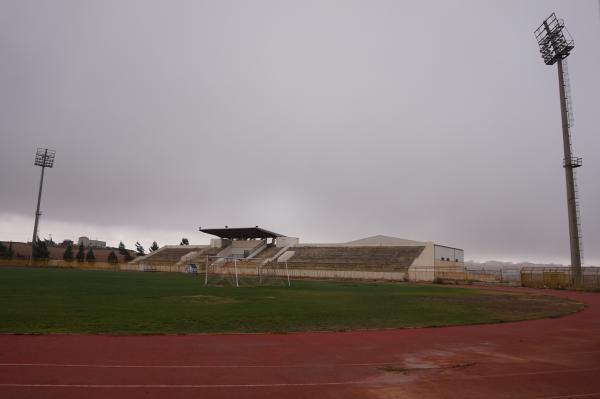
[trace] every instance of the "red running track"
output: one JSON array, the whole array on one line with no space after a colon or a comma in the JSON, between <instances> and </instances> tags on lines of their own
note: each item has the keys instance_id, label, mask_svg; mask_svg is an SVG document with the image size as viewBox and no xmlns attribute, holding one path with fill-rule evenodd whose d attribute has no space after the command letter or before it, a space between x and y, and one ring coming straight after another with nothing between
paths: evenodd
<instances>
[{"instance_id":1,"label":"red running track","mask_svg":"<svg viewBox=\"0 0 600 399\"><path fill-rule=\"evenodd\" d=\"M169 398L406 398L600 398L600 294L588 293L543 291L547 294L569 297L587 304L585 311L562 318L491 325L337 333L159 336L49 335L42 336L0 335L0 398Z\"/></svg>"}]
</instances>

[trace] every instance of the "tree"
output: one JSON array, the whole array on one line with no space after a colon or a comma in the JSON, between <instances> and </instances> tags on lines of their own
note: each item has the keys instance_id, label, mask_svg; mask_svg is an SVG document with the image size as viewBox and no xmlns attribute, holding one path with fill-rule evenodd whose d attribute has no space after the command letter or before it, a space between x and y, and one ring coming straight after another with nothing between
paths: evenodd
<instances>
[{"instance_id":1,"label":"tree","mask_svg":"<svg viewBox=\"0 0 600 399\"><path fill-rule=\"evenodd\" d=\"M10 259L14 256L14 250L12 248L12 241L10 241L9 244L8 249L6 253L6 257Z\"/></svg>"},{"instance_id":2,"label":"tree","mask_svg":"<svg viewBox=\"0 0 600 399\"><path fill-rule=\"evenodd\" d=\"M159 249L159 247L156 241L153 241L153 242L150 248L149 249L150 252L153 252Z\"/></svg>"},{"instance_id":3,"label":"tree","mask_svg":"<svg viewBox=\"0 0 600 399\"><path fill-rule=\"evenodd\" d=\"M71 243L68 243L63 255L63 260L67 261L69 262L74 260L73 247Z\"/></svg>"},{"instance_id":4,"label":"tree","mask_svg":"<svg viewBox=\"0 0 600 399\"><path fill-rule=\"evenodd\" d=\"M47 247L46 242L41 240L37 237L33 244L32 242L33 247L32 256L35 259L48 259L49 257L49 251Z\"/></svg>"},{"instance_id":5,"label":"tree","mask_svg":"<svg viewBox=\"0 0 600 399\"><path fill-rule=\"evenodd\" d=\"M123 259L125 262L129 262L133 260L133 258L130 252L128 251L123 255Z\"/></svg>"},{"instance_id":6,"label":"tree","mask_svg":"<svg viewBox=\"0 0 600 399\"><path fill-rule=\"evenodd\" d=\"M184 246L189 245L189 240L186 238L182 238L180 245Z\"/></svg>"},{"instance_id":7,"label":"tree","mask_svg":"<svg viewBox=\"0 0 600 399\"><path fill-rule=\"evenodd\" d=\"M145 255L145 251L142 245L138 242L135 243L136 251L137 255L139 256L143 256Z\"/></svg>"},{"instance_id":8,"label":"tree","mask_svg":"<svg viewBox=\"0 0 600 399\"><path fill-rule=\"evenodd\" d=\"M7 258L9 257L8 254L9 249L1 242L0 243L0 258Z\"/></svg>"},{"instance_id":9,"label":"tree","mask_svg":"<svg viewBox=\"0 0 600 399\"><path fill-rule=\"evenodd\" d=\"M78 262L84 262L85 258L85 249L83 243L80 243L78 247L78 251L76 257L76 258Z\"/></svg>"},{"instance_id":10,"label":"tree","mask_svg":"<svg viewBox=\"0 0 600 399\"><path fill-rule=\"evenodd\" d=\"M112 251L110 252L107 259L108 263L114 264L118 263L118 260L117 255L116 255L114 250L110 250Z\"/></svg>"},{"instance_id":11,"label":"tree","mask_svg":"<svg viewBox=\"0 0 600 399\"><path fill-rule=\"evenodd\" d=\"M123 256L123 260L126 262L133 260L133 257L131 255L129 250L127 250L125 244L122 242L120 242L118 248L118 252Z\"/></svg>"},{"instance_id":12,"label":"tree","mask_svg":"<svg viewBox=\"0 0 600 399\"><path fill-rule=\"evenodd\" d=\"M89 247L88 251L86 255L86 261L91 263L95 262L95 255L92 247Z\"/></svg>"}]
</instances>

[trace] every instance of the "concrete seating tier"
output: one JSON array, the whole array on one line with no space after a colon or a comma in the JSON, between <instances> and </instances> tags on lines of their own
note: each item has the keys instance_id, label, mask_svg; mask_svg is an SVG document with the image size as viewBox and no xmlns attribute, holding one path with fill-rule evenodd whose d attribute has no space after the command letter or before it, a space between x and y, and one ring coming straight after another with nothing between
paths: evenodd
<instances>
[{"instance_id":1,"label":"concrete seating tier","mask_svg":"<svg viewBox=\"0 0 600 399\"><path fill-rule=\"evenodd\" d=\"M219 248L208 248L201 253L201 254L203 257L210 256L215 256L223 249Z\"/></svg>"},{"instance_id":2,"label":"concrete seating tier","mask_svg":"<svg viewBox=\"0 0 600 399\"><path fill-rule=\"evenodd\" d=\"M166 248L149 255L140 262L150 264L174 264L178 262L182 257L192 252L202 251L206 250L202 248L197 248L186 246L181 246L177 248Z\"/></svg>"},{"instance_id":3,"label":"concrete seating tier","mask_svg":"<svg viewBox=\"0 0 600 399\"><path fill-rule=\"evenodd\" d=\"M194 262L197 263L205 263L207 257L214 257L223 249L219 248L206 248L206 249L200 252L190 259Z\"/></svg>"},{"instance_id":4,"label":"concrete seating tier","mask_svg":"<svg viewBox=\"0 0 600 399\"><path fill-rule=\"evenodd\" d=\"M293 268L327 269L340 270L390 271L406 271L415 259L420 255L424 248L423 246L404 246L400 247L382 246L377 247L295 247L291 249L295 252L294 256L288 261L288 267Z\"/></svg>"},{"instance_id":5,"label":"concrete seating tier","mask_svg":"<svg viewBox=\"0 0 600 399\"><path fill-rule=\"evenodd\" d=\"M265 249L256 255L256 258L258 258L261 260L263 260L267 258L270 258L277 254L277 253L283 248L274 246L270 246Z\"/></svg>"}]
</instances>

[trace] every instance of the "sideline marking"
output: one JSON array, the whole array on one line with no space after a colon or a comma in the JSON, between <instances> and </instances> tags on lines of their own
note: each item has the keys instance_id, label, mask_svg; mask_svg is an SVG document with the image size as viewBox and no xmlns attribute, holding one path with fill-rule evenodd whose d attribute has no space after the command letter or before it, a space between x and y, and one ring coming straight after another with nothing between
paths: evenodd
<instances>
[{"instance_id":1,"label":"sideline marking","mask_svg":"<svg viewBox=\"0 0 600 399\"><path fill-rule=\"evenodd\" d=\"M592 367L594 368L571 369L536 371L516 373L510 373L494 374L486 375L464 376L455 376L454 379L469 379L492 378L517 377L520 376L553 374L574 373L583 372L600 371L600 367Z\"/></svg>"},{"instance_id":2,"label":"sideline marking","mask_svg":"<svg viewBox=\"0 0 600 399\"><path fill-rule=\"evenodd\" d=\"M347 366L351 367L396 365L398 362L386 362L384 363L363 363L319 364L295 365L163 365L102 365L80 364L64 364L42 363L0 363L0 367L64 367L97 368L130 368L134 369L143 368L189 369L208 368L224 369L227 368L293 368L316 367L334 367ZM591 367L593 368L570 369L550 370L534 371L514 373L505 373L481 375L457 375L450 378L454 379L474 379L495 378L514 377L531 375L560 374L596 371L600 371L600 367ZM439 370L439 368L430 368L414 369L413 371L422 370ZM448 379L449 377L441 377L438 379Z\"/></svg>"},{"instance_id":3,"label":"sideline marking","mask_svg":"<svg viewBox=\"0 0 600 399\"><path fill-rule=\"evenodd\" d=\"M276 387L299 386L328 386L347 385L360 384L360 381L348 381L344 382L334 382L312 383L299 383L245 384L158 384L152 384L148 385L140 384L125 384L121 385L115 384L54 384L13 384L9 383L5 384L0 384L0 387L39 387L62 388L235 388L239 387L243 388L254 387Z\"/></svg>"},{"instance_id":4,"label":"sideline marking","mask_svg":"<svg viewBox=\"0 0 600 399\"><path fill-rule=\"evenodd\" d=\"M370 366L381 366L398 364L400 362L379 362L375 363L334 363L312 364L286 365L119 365L97 364L70 364L48 363L0 363L0 367L64 367L97 368L173 368L175 369L180 368L184 369L189 368L193 369L196 368L283 368L326 367L334 367L347 366L351 367Z\"/></svg>"},{"instance_id":5,"label":"sideline marking","mask_svg":"<svg viewBox=\"0 0 600 399\"><path fill-rule=\"evenodd\" d=\"M576 394L566 395L555 396L538 398L541 399L554 399L573 398L588 397L599 396L600 398L600 392L595 392L597 393Z\"/></svg>"}]
</instances>

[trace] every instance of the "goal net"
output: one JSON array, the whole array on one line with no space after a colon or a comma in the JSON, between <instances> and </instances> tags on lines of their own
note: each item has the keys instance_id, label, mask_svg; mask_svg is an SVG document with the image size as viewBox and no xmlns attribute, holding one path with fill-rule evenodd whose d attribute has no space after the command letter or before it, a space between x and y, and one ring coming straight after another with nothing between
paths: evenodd
<instances>
[{"instance_id":1,"label":"goal net","mask_svg":"<svg viewBox=\"0 0 600 399\"><path fill-rule=\"evenodd\" d=\"M206 260L203 270L201 271L204 275L204 284L208 286L231 286L235 287L254 286L290 286L290 281L287 267L287 263L270 262L268 259L263 259L255 258L251 259L224 257L212 257L208 256Z\"/></svg>"}]
</instances>

